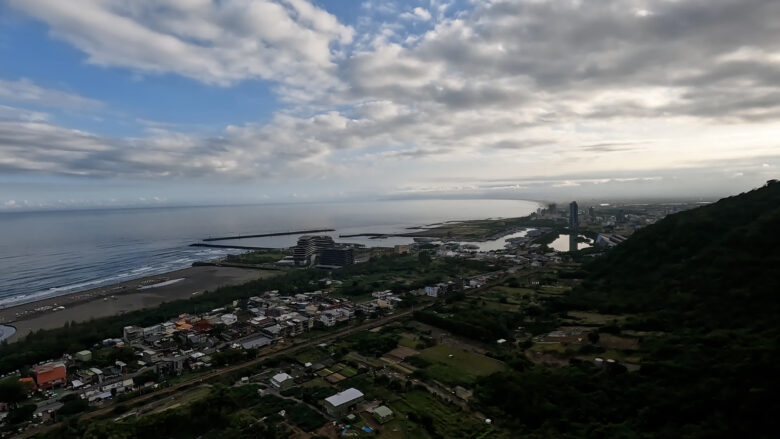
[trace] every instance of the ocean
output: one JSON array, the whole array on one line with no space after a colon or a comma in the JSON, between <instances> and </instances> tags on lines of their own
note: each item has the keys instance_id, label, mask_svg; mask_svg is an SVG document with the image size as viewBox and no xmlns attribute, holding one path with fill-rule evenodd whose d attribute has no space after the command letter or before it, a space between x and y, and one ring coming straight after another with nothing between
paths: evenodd
<instances>
[{"instance_id":1,"label":"ocean","mask_svg":"<svg viewBox=\"0 0 780 439\"><path fill-rule=\"evenodd\" d=\"M188 267L195 261L212 259L237 252L233 250L192 247L188 245L210 237L283 232L310 229L336 229L331 234L339 242L349 242L375 246L389 246L411 242L410 238L371 239L367 238L336 238L340 234L405 232L408 227L421 226L445 221L524 216L536 210L538 203L518 200L407 200L352 203L321 203L198 207L184 207L0 213L0 308ZM226 242L231 244L264 247L288 247L295 244L298 234L277 237L246 239ZM503 240L483 244L486 249L501 248Z\"/></svg>"}]
</instances>

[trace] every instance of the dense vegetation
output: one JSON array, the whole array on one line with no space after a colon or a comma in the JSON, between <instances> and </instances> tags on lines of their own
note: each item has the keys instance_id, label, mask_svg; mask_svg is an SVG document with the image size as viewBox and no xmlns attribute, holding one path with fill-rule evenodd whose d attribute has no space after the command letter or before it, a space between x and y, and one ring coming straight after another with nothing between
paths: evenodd
<instances>
[{"instance_id":1,"label":"dense vegetation","mask_svg":"<svg viewBox=\"0 0 780 439\"><path fill-rule=\"evenodd\" d=\"M780 426L778 422L780 382L776 373L780 349L780 297L780 275L780 183L770 183L766 187L697 209L673 215L642 230L603 257L587 265L587 280L566 298L556 302L556 307L597 310L612 313L631 313L636 315L621 326L610 330L635 329L662 331L644 339L641 369L631 374L617 366L604 370L585 363L554 369L537 366L523 371L511 371L482 379L476 393L485 412L503 415L505 422L530 437L777 437Z\"/></svg>"},{"instance_id":2,"label":"dense vegetation","mask_svg":"<svg viewBox=\"0 0 780 439\"><path fill-rule=\"evenodd\" d=\"M655 224L638 231L628 240L588 266L589 277L573 298L579 304L607 312L652 312L670 327L705 325L707 330L727 326L740 328L752 323L755 317L770 318L777 315L769 312L778 310L780 303L775 296L780 286L780 278L777 274L780 259L780 183L772 183L758 190L721 200L711 205L669 216Z\"/></svg>"},{"instance_id":3,"label":"dense vegetation","mask_svg":"<svg viewBox=\"0 0 780 439\"><path fill-rule=\"evenodd\" d=\"M417 255L388 255L372 259L371 264L358 264L346 267L333 272L333 278L344 281L344 285L338 290L342 295L354 297L369 294L374 291L389 289L396 292L415 289L447 280L452 278L469 276L488 271L489 267L487 262L456 258L441 258L433 260L427 252L422 252Z\"/></svg>"}]
</instances>

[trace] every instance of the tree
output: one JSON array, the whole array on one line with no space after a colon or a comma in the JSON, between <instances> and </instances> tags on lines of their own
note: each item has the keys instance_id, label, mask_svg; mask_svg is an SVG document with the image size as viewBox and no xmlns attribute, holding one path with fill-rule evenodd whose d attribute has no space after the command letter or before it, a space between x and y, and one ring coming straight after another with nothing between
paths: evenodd
<instances>
[{"instance_id":1,"label":"tree","mask_svg":"<svg viewBox=\"0 0 780 439\"><path fill-rule=\"evenodd\" d=\"M418 260L420 264L426 266L430 265L432 259L428 251L421 251L418 255Z\"/></svg>"},{"instance_id":2,"label":"tree","mask_svg":"<svg viewBox=\"0 0 780 439\"><path fill-rule=\"evenodd\" d=\"M135 385L142 385L148 382L156 382L158 378L157 373L153 370L148 370L134 377L133 380Z\"/></svg>"},{"instance_id":3,"label":"tree","mask_svg":"<svg viewBox=\"0 0 780 439\"><path fill-rule=\"evenodd\" d=\"M27 392L24 385L19 380L19 376L12 376L1 381L0 382L0 401L15 405L27 399Z\"/></svg>"},{"instance_id":4,"label":"tree","mask_svg":"<svg viewBox=\"0 0 780 439\"><path fill-rule=\"evenodd\" d=\"M32 419L32 416L36 409L36 404L27 404L19 407L10 411L6 419L6 422L11 425L19 424L26 421Z\"/></svg>"},{"instance_id":5,"label":"tree","mask_svg":"<svg viewBox=\"0 0 780 439\"><path fill-rule=\"evenodd\" d=\"M588 338L591 343L594 344L598 343L598 342L600 338L599 332L595 331L588 333Z\"/></svg>"}]
</instances>

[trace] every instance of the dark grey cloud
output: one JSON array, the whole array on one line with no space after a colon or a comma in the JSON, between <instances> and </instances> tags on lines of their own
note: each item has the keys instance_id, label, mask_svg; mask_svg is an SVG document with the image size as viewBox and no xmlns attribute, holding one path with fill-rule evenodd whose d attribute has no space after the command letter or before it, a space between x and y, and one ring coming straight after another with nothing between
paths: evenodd
<instances>
[{"instance_id":1,"label":"dark grey cloud","mask_svg":"<svg viewBox=\"0 0 780 439\"><path fill-rule=\"evenodd\" d=\"M491 144L490 147L497 149L514 150L518 150L531 148L539 146L548 145L555 143L553 140L539 139L527 139L525 140L504 140Z\"/></svg>"},{"instance_id":2,"label":"dark grey cloud","mask_svg":"<svg viewBox=\"0 0 780 439\"><path fill-rule=\"evenodd\" d=\"M679 102L659 108L638 102L624 102L615 108L605 106L589 113L588 118L607 118L624 115L634 117L665 117L671 115L688 115L706 118L732 117L731 110L749 110L753 105L765 107L768 100L746 99L738 104L713 107L697 90L707 88L707 92L717 94L745 87L780 87L780 19L780 2L767 0L694 0L682 2L656 1L605 0L596 2L572 2L564 1L530 2L498 1L477 3L474 10L460 19L441 24L410 47L391 47L357 55L341 66L355 95L368 95L420 102L437 102L452 111L478 108L517 109L539 104L538 97L576 96L582 102L598 91L625 88L662 87L676 90L684 95ZM755 49L756 55L736 61L727 57L745 49ZM771 61L760 55L766 51L776 57ZM706 106L711 111L699 111Z\"/></svg>"}]
</instances>

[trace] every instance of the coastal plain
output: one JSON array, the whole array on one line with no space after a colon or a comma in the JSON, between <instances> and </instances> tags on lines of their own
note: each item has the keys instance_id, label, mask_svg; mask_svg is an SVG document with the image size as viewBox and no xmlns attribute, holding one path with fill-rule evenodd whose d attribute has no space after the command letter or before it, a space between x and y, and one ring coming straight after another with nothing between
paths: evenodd
<instances>
[{"instance_id":1,"label":"coastal plain","mask_svg":"<svg viewBox=\"0 0 780 439\"><path fill-rule=\"evenodd\" d=\"M16 327L16 332L8 338L9 342L18 341L28 334L41 329L52 329L62 327L68 322L78 322L121 314L146 308L153 308L163 303L190 298L196 294L226 286L239 285L254 280L274 276L277 272L263 270L213 266L197 266L74 293L45 299L0 310L0 324ZM56 307L65 307L55 311Z\"/></svg>"}]
</instances>

